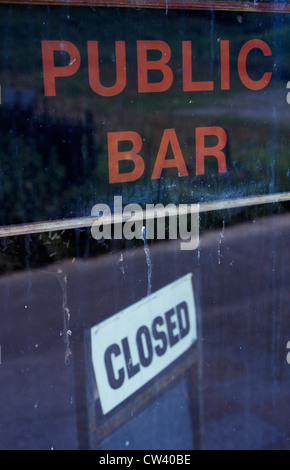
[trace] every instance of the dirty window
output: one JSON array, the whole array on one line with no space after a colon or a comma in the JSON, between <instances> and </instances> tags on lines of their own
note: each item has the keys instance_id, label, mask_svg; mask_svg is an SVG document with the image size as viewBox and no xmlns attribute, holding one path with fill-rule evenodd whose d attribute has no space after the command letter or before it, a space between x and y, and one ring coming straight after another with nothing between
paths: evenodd
<instances>
[{"instance_id":1,"label":"dirty window","mask_svg":"<svg viewBox=\"0 0 290 470\"><path fill-rule=\"evenodd\" d=\"M0 2L0 223L0 288L1 310L0 347L0 448L21 450L84 449L127 452L129 460L131 450L165 451L179 452L185 464L191 450L289 449L290 424L288 419L290 368L289 274L289 158L290 73L288 56L290 44L290 2L185 2L181 1L141 5L113 2L109 8L98 1L53 5L46 1L35 4Z\"/></svg>"}]
</instances>

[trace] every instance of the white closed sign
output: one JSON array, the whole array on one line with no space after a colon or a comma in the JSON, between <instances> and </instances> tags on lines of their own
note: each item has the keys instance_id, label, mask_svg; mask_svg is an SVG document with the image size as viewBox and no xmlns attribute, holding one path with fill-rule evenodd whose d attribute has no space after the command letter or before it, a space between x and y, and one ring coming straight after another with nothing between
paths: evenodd
<instances>
[{"instance_id":1,"label":"white closed sign","mask_svg":"<svg viewBox=\"0 0 290 470\"><path fill-rule=\"evenodd\" d=\"M104 414L109 412L156 376L190 348L197 338L196 315L194 297L192 286L192 275L189 274L103 322L91 329L92 359L102 409Z\"/></svg>"}]
</instances>

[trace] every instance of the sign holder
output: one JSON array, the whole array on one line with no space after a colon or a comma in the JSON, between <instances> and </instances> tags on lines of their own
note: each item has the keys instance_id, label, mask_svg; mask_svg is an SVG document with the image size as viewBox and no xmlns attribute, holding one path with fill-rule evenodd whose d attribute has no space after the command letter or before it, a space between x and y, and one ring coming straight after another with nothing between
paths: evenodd
<instances>
[{"instance_id":1,"label":"sign holder","mask_svg":"<svg viewBox=\"0 0 290 470\"><path fill-rule=\"evenodd\" d=\"M181 382L185 382L187 390L185 398L190 417L194 449L201 449L201 421L199 401L199 382L200 374L199 361L201 356L197 339L197 321L193 295L191 275L187 275L182 278L107 320L96 327L87 330L84 335L86 380L86 395L89 429L89 449L97 449L101 447L103 441L121 426L132 419L162 395L168 389ZM115 370L114 374L121 376L121 372L116 370L126 365L128 369L126 373L121 368L125 382L113 390L109 385L109 373L105 371L104 351L112 349L111 342L116 342L112 345L117 347L123 335L127 334L126 341L131 354L129 360L123 347L124 358L120 350L118 355L112 355L111 364ZM134 346L135 331L142 332L147 328L148 335L152 336L150 340L151 353L151 364L147 363L145 369L136 362L136 354L140 347L144 355L148 358L150 354L148 344L144 346L144 336L142 345ZM129 370L133 363L135 368L140 370L130 376ZM179 303L182 298L182 303L171 309L171 302ZM158 332L152 325L158 320ZM140 325L152 326L152 332L145 326ZM162 312L170 308L163 316ZM142 333L138 338L142 341Z\"/></svg>"},{"instance_id":2,"label":"sign holder","mask_svg":"<svg viewBox=\"0 0 290 470\"><path fill-rule=\"evenodd\" d=\"M188 392L188 406L190 413L190 418L192 427L193 447L196 451L202 449L202 421L199 403L199 381L200 377L199 358L199 345L197 341L187 352L173 364L143 387L142 390L137 392L123 403L113 410L105 417L102 413L98 393L96 389L91 358L91 351L89 338L90 334L86 331L85 338L86 350L85 354L86 360L86 382L89 431L89 446L91 450L96 450L100 448L103 441L121 426L125 423L130 421L134 417L153 402L159 396L171 387L185 379Z\"/></svg>"},{"instance_id":3,"label":"sign holder","mask_svg":"<svg viewBox=\"0 0 290 470\"><path fill-rule=\"evenodd\" d=\"M157 401L162 401L168 391L183 383L184 397L182 395L182 404L188 411L188 419L192 441L191 449L198 450L203 449L203 423L201 401L202 363L202 346L200 340L202 329L198 296L195 300L197 338L193 344L179 357L160 373L104 416L97 387L92 357L91 331L94 327L91 315L75 309L72 318L72 325L73 335L71 344L75 373L75 391L79 450L100 450L105 440L125 425L130 426L130 422Z\"/></svg>"}]
</instances>

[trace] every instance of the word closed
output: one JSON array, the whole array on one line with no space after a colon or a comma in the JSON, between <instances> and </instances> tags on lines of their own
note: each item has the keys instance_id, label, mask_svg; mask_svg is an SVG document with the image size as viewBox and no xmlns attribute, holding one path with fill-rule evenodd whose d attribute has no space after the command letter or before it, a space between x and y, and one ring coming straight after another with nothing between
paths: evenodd
<instances>
[{"instance_id":1,"label":"word closed","mask_svg":"<svg viewBox=\"0 0 290 470\"><path fill-rule=\"evenodd\" d=\"M152 295L96 326L91 329L92 359L102 410L105 415L155 377L179 357L188 350L197 338L196 317L191 276L190 274L169 285Z\"/></svg>"}]
</instances>

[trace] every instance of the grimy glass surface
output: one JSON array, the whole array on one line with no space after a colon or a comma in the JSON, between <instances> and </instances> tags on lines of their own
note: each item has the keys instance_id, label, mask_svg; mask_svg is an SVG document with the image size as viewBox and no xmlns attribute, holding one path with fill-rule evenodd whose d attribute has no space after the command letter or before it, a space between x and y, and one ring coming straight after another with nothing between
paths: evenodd
<instances>
[{"instance_id":1,"label":"grimy glass surface","mask_svg":"<svg viewBox=\"0 0 290 470\"><path fill-rule=\"evenodd\" d=\"M289 242L290 228L289 205L290 15L278 13L118 8L0 4L0 296L1 312L0 335L0 449L61 449L96 448L105 450L278 449L290 449L290 397ZM191 273L199 334L195 350L189 351L107 415L102 414L90 354L89 329ZM122 196L123 206L134 203L145 209L147 204L200 204L200 242L197 250L181 251L180 240L168 240L170 220L166 222L166 240L147 240L144 230L137 240L95 240L87 223L81 226L80 218L90 217L94 204L106 204L113 212L115 196ZM76 218L75 228L48 231L48 222ZM38 234L31 224L29 232L12 237L14 225L44 223ZM253 198L249 207L241 201Z\"/></svg>"}]
</instances>

